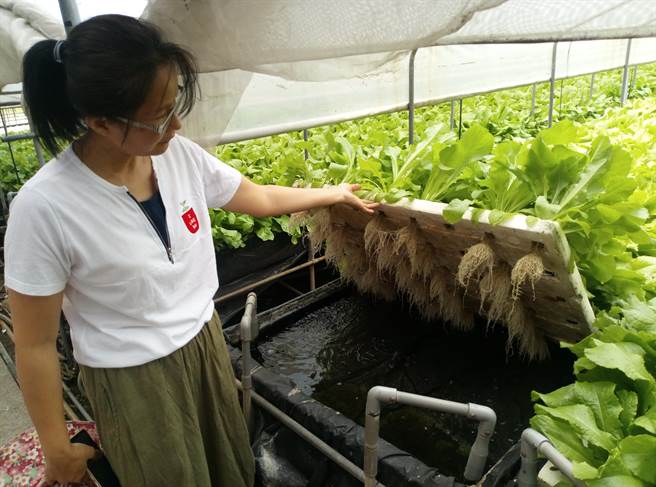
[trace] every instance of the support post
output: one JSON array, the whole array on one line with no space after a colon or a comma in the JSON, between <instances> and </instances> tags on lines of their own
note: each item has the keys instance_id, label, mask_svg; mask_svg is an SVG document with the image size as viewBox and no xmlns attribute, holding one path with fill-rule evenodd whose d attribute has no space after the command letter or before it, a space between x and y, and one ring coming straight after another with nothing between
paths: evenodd
<instances>
[{"instance_id":1,"label":"support post","mask_svg":"<svg viewBox=\"0 0 656 487\"><path fill-rule=\"evenodd\" d=\"M76 2L75 0L59 0L60 11L67 36L74 26L80 23L80 18Z\"/></svg>"},{"instance_id":2,"label":"support post","mask_svg":"<svg viewBox=\"0 0 656 487\"><path fill-rule=\"evenodd\" d=\"M458 132L458 139L460 139L462 135L462 116L463 104L463 100L461 97L459 100L459 113Z\"/></svg>"},{"instance_id":3,"label":"support post","mask_svg":"<svg viewBox=\"0 0 656 487\"><path fill-rule=\"evenodd\" d=\"M414 108L415 108L414 97L415 64L415 60L417 49L415 49L410 53L409 64L409 91L408 114L408 137L409 145L414 145L414 115L415 117Z\"/></svg>"},{"instance_id":4,"label":"support post","mask_svg":"<svg viewBox=\"0 0 656 487\"><path fill-rule=\"evenodd\" d=\"M309 130L307 129L303 129L303 139L306 144L309 139ZM307 147L305 147L304 150L304 160L307 161L309 157L309 155Z\"/></svg>"},{"instance_id":5,"label":"support post","mask_svg":"<svg viewBox=\"0 0 656 487\"><path fill-rule=\"evenodd\" d=\"M455 100L452 99L450 103L450 128L452 131L455 127Z\"/></svg>"},{"instance_id":6,"label":"support post","mask_svg":"<svg viewBox=\"0 0 656 487\"><path fill-rule=\"evenodd\" d=\"M316 287L316 279L315 266L311 265L309 268L309 284L310 290L314 290ZM303 140L307 143L309 139L309 131L307 128L303 130ZM308 249L308 261L312 261L314 259L314 255L312 254L311 245ZM309 157L307 146L304 149L304 160L307 161Z\"/></svg>"},{"instance_id":7,"label":"support post","mask_svg":"<svg viewBox=\"0 0 656 487\"><path fill-rule=\"evenodd\" d=\"M596 73L592 73L590 83L589 96L589 100L592 100L594 90L595 74Z\"/></svg>"},{"instance_id":8,"label":"support post","mask_svg":"<svg viewBox=\"0 0 656 487\"><path fill-rule=\"evenodd\" d=\"M623 106L626 101L628 97L628 87L629 65L630 53L631 49L632 39L629 38L627 41L627 45L625 58L625 62L623 70L622 84L621 91L620 101L620 105Z\"/></svg>"},{"instance_id":9,"label":"support post","mask_svg":"<svg viewBox=\"0 0 656 487\"><path fill-rule=\"evenodd\" d=\"M76 25L80 23L80 18L76 0L59 0L60 11L66 34L68 35L71 29ZM45 164L45 160L40 142L35 135L33 141L37 158L41 167ZM32 133L35 133L30 120L29 120L30 129Z\"/></svg>"},{"instance_id":10,"label":"support post","mask_svg":"<svg viewBox=\"0 0 656 487\"><path fill-rule=\"evenodd\" d=\"M39 140L37 136L33 137L33 144L35 148L36 157L37 157L40 166L44 166L45 162L46 162L44 157L43 150L43 149ZM30 129L33 134L35 132L32 128L31 121L30 124Z\"/></svg>"},{"instance_id":11,"label":"support post","mask_svg":"<svg viewBox=\"0 0 656 487\"><path fill-rule=\"evenodd\" d=\"M536 94L537 87L537 83L533 83L531 93L532 91L532 95L531 107L530 116L533 116L535 112Z\"/></svg>"},{"instance_id":12,"label":"support post","mask_svg":"<svg viewBox=\"0 0 656 487\"><path fill-rule=\"evenodd\" d=\"M557 47L558 43L554 41L552 52L552 61L551 66L550 85L549 107L548 116L548 127L551 127L553 122L553 110L554 106L555 86L556 69L557 51Z\"/></svg>"},{"instance_id":13,"label":"support post","mask_svg":"<svg viewBox=\"0 0 656 487\"><path fill-rule=\"evenodd\" d=\"M636 64L634 67L633 65L633 71L631 79L631 81L629 89L629 93L634 90L637 83L638 67Z\"/></svg>"}]
</instances>

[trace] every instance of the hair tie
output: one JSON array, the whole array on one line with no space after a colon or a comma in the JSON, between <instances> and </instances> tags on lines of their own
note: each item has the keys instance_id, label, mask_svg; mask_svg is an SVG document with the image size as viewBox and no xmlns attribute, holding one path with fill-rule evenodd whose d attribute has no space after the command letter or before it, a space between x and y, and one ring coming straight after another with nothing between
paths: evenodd
<instances>
[{"instance_id":1,"label":"hair tie","mask_svg":"<svg viewBox=\"0 0 656 487\"><path fill-rule=\"evenodd\" d=\"M53 57L56 63L63 63L61 56L61 49L65 41L63 40L58 40L55 45L53 49Z\"/></svg>"}]
</instances>

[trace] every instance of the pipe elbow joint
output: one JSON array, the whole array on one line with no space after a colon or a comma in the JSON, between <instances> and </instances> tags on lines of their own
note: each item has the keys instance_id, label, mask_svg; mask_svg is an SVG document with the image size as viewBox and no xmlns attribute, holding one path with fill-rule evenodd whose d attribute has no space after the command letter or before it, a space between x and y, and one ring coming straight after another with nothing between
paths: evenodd
<instances>
[{"instance_id":1,"label":"pipe elbow joint","mask_svg":"<svg viewBox=\"0 0 656 487\"><path fill-rule=\"evenodd\" d=\"M479 428L487 435L491 436L495 428L497 419L495 411L489 407L473 403L469 403L469 417L476 419L480 422Z\"/></svg>"},{"instance_id":2,"label":"pipe elbow joint","mask_svg":"<svg viewBox=\"0 0 656 487\"><path fill-rule=\"evenodd\" d=\"M549 440L543 435L537 431L531 428L527 428L523 430L521 436L521 440L522 444L529 445L537 449L545 442L550 444Z\"/></svg>"},{"instance_id":3,"label":"pipe elbow joint","mask_svg":"<svg viewBox=\"0 0 656 487\"><path fill-rule=\"evenodd\" d=\"M381 404L396 403L398 393L397 389L383 386L374 386L368 391L366 405L366 414L376 416L380 414L381 408Z\"/></svg>"}]
</instances>

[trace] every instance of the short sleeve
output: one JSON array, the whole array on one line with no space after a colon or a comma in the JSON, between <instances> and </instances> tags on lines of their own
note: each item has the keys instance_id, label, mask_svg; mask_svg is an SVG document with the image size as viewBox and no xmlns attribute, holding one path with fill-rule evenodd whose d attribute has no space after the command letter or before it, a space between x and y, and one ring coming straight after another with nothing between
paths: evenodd
<instances>
[{"instance_id":1,"label":"short sleeve","mask_svg":"<svg viewBox=\"0 0 656 487\"><path fill-rule=\"evenodd\" d=\"M14 199L11 205L4 244L5 274L5 286L25 295L46 296L63 291L69 278L71 266L70 257L61 225L53 209L46 199L38 192L24 187Z\"/></svg>"},{"instance_id":2,"label":"short sleeve","mask_svg":"<svg viewBox=\"0 0 656 487\"><path fill-rule=\"evenodd\" d=\"M208 208L219 208L224 206L231 201L241 183L242 177L239 171L214 157L197 144L187 139L181 138L192 152L199 169L207 203Z\"/></svg>"}]
</instances>

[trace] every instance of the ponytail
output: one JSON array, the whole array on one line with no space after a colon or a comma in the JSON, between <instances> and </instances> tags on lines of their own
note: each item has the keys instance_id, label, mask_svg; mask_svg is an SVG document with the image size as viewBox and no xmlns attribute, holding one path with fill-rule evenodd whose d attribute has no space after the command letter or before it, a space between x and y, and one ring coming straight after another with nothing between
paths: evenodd
<instances>
[{"instance_id":1,"label":"ponytail","mask_svg":"<svg viewBox=\"0 0 656 487\"><path fill-rule=\"evenodd\" d=\"M164 65L174 65L180 78L181 116L188 114L193 107L198 91L196 63L192 55L179 45L165 41L157 27L145 21L121 15L101 15L84 21L73 28L66 41L43 40L37 43L28 50L23 59L23 90L27 111L36 134L46 149L54 156L67 144L83 134L86 129L83 121L85 116L118 117L131 118L144 102L159 68Z\"/></svg>"},{"instance_id":2,"label":"ponytail","mask_svg":"<svg viewBox=\"0 0 656 487\"><path fill-rule=\"evenodd\" d=\"M44 147L54 156L61 150L62 141L71 141L80 135L84 127L78 113L74 108L68 96L64 61L65 57L65 44L59 46L59 52L62 62L56 62L54 51L58 41L52 40L44 40L36 43L26 53L23 60L23 94L29 117L36 133Z\"/></svg>"}]
</instances>

